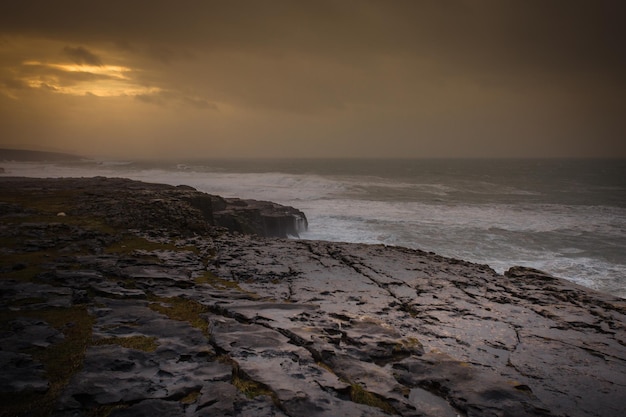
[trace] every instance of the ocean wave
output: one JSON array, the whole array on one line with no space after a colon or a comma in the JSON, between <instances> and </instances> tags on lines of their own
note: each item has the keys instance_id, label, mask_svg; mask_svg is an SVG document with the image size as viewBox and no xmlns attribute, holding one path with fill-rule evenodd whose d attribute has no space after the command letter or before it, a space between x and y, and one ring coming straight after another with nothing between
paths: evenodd
<instances>
[{"instance_id":1,"label":"ocean wave","mask_svg":"<svg viewBox=\"0 0 626 417\"><path fill-rule=\"evenodd\" d=\"M326 173L322 170L307 172L278 172L265 167L262 172L250 172L248 167L237 172L236 167L205 164L166 165L152 164L59 164L3 162L4 175L35 177L61 177L108 176L175 185L185 184L204 192L223 196L267 200L296 207L306 213L310 229L300 238L361 243L378 243L416 248L470 261L488 264L501 272L514 265L534 267L589 287L626 296L626 267L622 259L626 246L626 206L618 194L597 192L608 187L585 183L564 187L562 182L549 183L547 178L534 188L530 185L520 187L518 178L510 183L467 179L461 174L455 177L386 177L366 174Z\"/></svg>"}]
</instances>

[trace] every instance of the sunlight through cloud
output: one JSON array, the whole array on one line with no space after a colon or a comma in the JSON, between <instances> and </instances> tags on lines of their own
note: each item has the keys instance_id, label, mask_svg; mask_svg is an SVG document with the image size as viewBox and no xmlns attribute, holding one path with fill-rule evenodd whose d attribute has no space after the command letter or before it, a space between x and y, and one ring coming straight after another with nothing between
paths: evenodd
<instances>
[{"instance_id":1,"label":"sunlight through cloud","mask_svg":"<svg viewBox=\"0 0 626 417\"><path fill-rule=\"evenodd\" d=\"M115 78L124 79L126 80L130 78L124 74L133 70L130 68L121 66L105 65L99 66L91 65L69 64L43 64L34 62L35 65L47 65L47 66L69 72L85 72L93 74L103 75ZM27 65L30 63L24 63Z\"/></svg>"},{"instance_id":2,"label":"sunlight through cloud","mask_svg":"<svg viewBox=\"0 0 626 417\"><path fill-rule=\"evenodd\" d=\"M158 93L162 90L157 87L144 86L136 84L130 75L135 70L128 67L115 65L95 65L56 63L47 63L33 60L23 62L23 66L38 68L35 72L23 77L22 81L32 88L44 88L57 93L76 95L92 95L100 97L127 96L133 96Z\"/></svg>"}]
</instances>

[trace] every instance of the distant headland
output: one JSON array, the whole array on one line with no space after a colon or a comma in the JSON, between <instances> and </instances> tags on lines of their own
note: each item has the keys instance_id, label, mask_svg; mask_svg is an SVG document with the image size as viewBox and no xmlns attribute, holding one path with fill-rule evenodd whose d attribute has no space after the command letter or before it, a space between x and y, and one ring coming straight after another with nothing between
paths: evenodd
<instances>
[{"instance_id":1,"label":"distant headland","mask_svg":"<svg viewBox=\"0 0 626 417\"><path fill-rule=\"evenodd\" d=\"M79 161L89 159L82 156L67 153L42 151L18 149L0 148L0 161L13 161L36 162L53 161L57 162L62 161Z\"/></svg>"}]
</instances>

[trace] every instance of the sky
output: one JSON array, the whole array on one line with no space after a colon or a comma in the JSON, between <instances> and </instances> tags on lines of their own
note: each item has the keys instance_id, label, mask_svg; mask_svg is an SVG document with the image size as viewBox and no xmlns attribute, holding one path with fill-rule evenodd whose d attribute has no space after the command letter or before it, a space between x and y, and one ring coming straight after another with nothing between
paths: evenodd
<instances>
[{"instance_id":1,"label":"sky","mask_svg":"<svg viewBox=\"0 0 626 417\"><path fill-rule=\"evenodd\" d=\"M626 2L594 0L452 0L423 1L379 0L145 1L23 0L4 3L0 15L0 147L69 152L86 156L125 159L133 158L310 157L618 157L626 159Z\"/></svg>"}]
</instances>

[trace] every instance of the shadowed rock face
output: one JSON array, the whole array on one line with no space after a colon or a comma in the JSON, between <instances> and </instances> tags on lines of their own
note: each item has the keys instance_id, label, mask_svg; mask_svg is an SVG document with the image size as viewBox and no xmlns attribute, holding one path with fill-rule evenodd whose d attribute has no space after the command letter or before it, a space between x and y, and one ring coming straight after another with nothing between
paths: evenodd
<instances>
[{"instance_id":1,"label":"shadowed rock face","mask_svg":"<svg viewBox=\"0 0 626 417\"><path fill-rule=\"evenodd\" d=\"M220 208L213 211L213 216L215 224L237 232L268 237L299 237L299 233L306 231L308 227L306 216L300 210L270 202L253 200L230 199L221 199L224 203L213 205Z\"/></svg>"},{"instance_id":2,"label":"shadowed rock face","mask_svg":"<svg viewBox=\"0 0 626 417\"><path fill-rule=\"evenodd\" d=\"M72 187L60 188L55 180L0 180L0 236L1 240L0 321L0 396L7 415L18 414L34 404L36 414L62 416L94 414L117 416L385 416L619 416L626 412L623 394L626 387L626 303L531 269L516 267L501 276L488 267L398 247L261 238L254 235L230 234L205 220L224 200L183 188L106 179L74 180ZM55 371L63 355L71 355L70 372ZM120 187L120 207L102 190ZM69 342L83 347L73 353L59 349ZM159 204L145 204L144 197L157 195Z\"/></svg>"}]
</instances>

